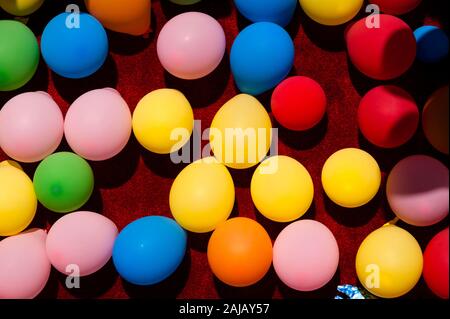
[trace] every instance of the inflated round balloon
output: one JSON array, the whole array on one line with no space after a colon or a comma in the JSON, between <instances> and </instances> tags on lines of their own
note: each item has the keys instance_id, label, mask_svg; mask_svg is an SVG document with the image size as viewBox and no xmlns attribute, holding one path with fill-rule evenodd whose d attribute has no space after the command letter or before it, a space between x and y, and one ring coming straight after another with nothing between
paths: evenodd
<instances>
[{"instance_id":1,"label":"inflated round balloon","mask_svg":"<svg viewBox=\"0 0 450 319\"><path fill-rule=\"evenodd\" d=\"M25 24L12 20L0 20L0 38L9 40L0 42L0 62L2 75L0 78L0 91L11 91L19 88L26 84L33 76L36 72L39 61L39 48L37 40L32 31Z\"/></svg>"},{"instance_id":2,"label":"inflated round balloon","mask_svg":"<svg viewBox=\"0 0 450 319\"><path fill-rule=\"evenodd\" d=\"M162 66L171 74L179 78L189 80L201 78L211 73L220 63L225 53L226 41L223 29L217 20L206 14L198 12L187 12L176 16L167 22L162 29L158 37L157 44L157 53Z\"/></svg>"},{"instance_id":3,"label":"inflated round balloon","mask_svg":"<svg viewBox=\"0 0 450 319\"><path fill-rule=\"evenodd\" d=\"M240 94L231 99L221 107L214 117L210 129L209 136L211 148L216 158L227 166L236 169L243 169L251 167L259 163L266 155L270 147L272 140L272 127L270 117L262 104L255 98L246 94Z\"/></svg>"},{"instance_id":4,"label":"inflated round balloon","mask_svg":"<svg viewBox=\"0 0 450 319\"><path fill-rule=\"evenodd\" d=\"M250 25L240 32L234 41L231 49L230 58L231 68L237 87L241 92L256 95L263 93L273 88L283 80L290 72L294 62L294 45L290 36L283 28L276 24L269 22L259 22Z\"/></svg>"},{"instance_id":5,"label":"inflated round balloon","mask_svg":"<svg viewBox=\"0 0 450 319\"><path fill-rule=\"evenodd\" d=\"M438 62L442 60L448 56L449 48L449 40L445 32L441 29L435 26L422 26L414 31L414 35L416 39L417 45L417 57L421 62L428 63L434 63Z\"/></svg>"},{"instance_id":6,"label":"inflated round balloon","mask_svg":"<svg viewBox=\"0 0 450 319\"><path fill-rule=\"evenodd\" d=\"M356 269L358 277L362 285L371 293L382 298L395 298L406 294L414 287L420 278L422 272L423 260L421 248L415 238L408 232L394 225L386 225L374 231L367 236L361 244L358 250L356 258Z\"/></svg>"},{"instance_id":7,"label":"inflated round balloon","mask_svg":"<svg viewBox=\"0 0 450 319\"><path fill-rule=\"evenodd\" d=\"M31 299L37 296L44 288L48 280L51 270L51 266L45 250L46 232L41 229L33 229L23 233L0 240L0 278L0 299Z\"/></svg>"},{"instance_id":8,"label":"inflated round balloon","mask_svg":"<svg viewBox=\"0 0 450 319\"><path fill-rule=\"evenodd\" d=\"M201 233L205 233L214 230L217 226L228 218L232 211L234 205L235 195L234 183L230 174L225 166L219 163L212 157L208 157L194 162L183 169L176 178L171 186L169 201L172 214L177 222L184 228L192 232Z\"/></svg>"},{"instance_id":9,"label":"inflated round balloon","mask_svg":"<svg viewBox=\"0 0 450 319\"><path fill-rule=\"evenodd\" d=\"M202 0L168 0L176 4L183 5L189 5L197 3L201 1Z\"/></svg>"},{"instance_id":10,"label":"inflated round balloon","mask_svg":"<svg viewBox=\"0 0 450 319\"><path fill-rule=\"evenodd\" d=\"M362 150L354 148L347 148L336 152L328 158L322 169L322 182L324 190L328 197L336 204L348 208L356 208L364 205L374 198L378 191L381 183L381 174L380 169L375 159L368 153Z\"/></svg>"},{"instance_id":11,"label":"inflated round balloon","mask_svg":"<svg viewBox=\"0 0 450 319\"><path fill-rule=\"evenodd\" d=\"M189 141L194 125L194 117L192 108L189 102L181 92L173 89L160 89L151 92L142 98L134 110L132 121L133 132L140 144L150 151L161 154L167 154L178 151Z\"/></svg>"},{"instance_id":12,"label":"inflated round balloon","mask_svg":"<svg viewBox=\"0 0 450 319\"><path fill-rule=\"evenodd\" d=\"M251 194L253 202L258 210L266 217L274 221L281 222L289 222L299 218L308 210L311 205L313 200L314 190L312 178L304 166L294 159L287 156L273 156L262 162L254 172L251 182Z\"/></svg>"},{"instance_id":13,"label":"inflated round balloon","mask_svg":"<svg viewBox=\"0 0 450 319\"><path fill-rule=\"evenodd\" d=\"M273 265L276 273L282 282L291 288L300 291L311 291L316 290L326 285L333 277L338 267L339 261L339 249L335 238L331 231L322 223L312 220L301 220L290 224L283 229L276 239L273 248Z\"/></svg>"},{"instance_id":14,"label":"inflated round balloon","mask_svg":"<svg viewBox=\"0 0 450 319\"><path fill-rule=\"evenodd\" d=\"M381 11L388 14L399 15L401 15L409 12L416 8L421 2L423 0L369 0L370 3L375 4L379 6Z\"/></svg>"},{"instance_id":15,"label":"inflated round balloon","mask_svg":"<svg viewBox=\"0 0 450 319\"><path fill-rule=\"evenodd\" d=\"M5 167L11 167L16 168L22 171L23 171L23 169L19 163L15 161L11 160L5 160L1 162L0 163L0 168Z\"/></svg>"},{"instance_id":16,"label":"inflated round balloon","mask_svg":"<svg viewBox=\"0 0 450 319\"><path fill-rule=\"evenodd\" d=\"M2 165L0 168L0 236L8 236L17 234L25 229L32 221L35 215L37 206L37 201L32 181L30 179L23 171L10 165Z\"/></svg>"},{"instance_id":17,"label":"inflated round balloon","mask_svg":"<svg viewBox=\"0 0 450 319\"><path fill-rule=\"evenodd\" d=\"M321 24L333 26L343 24L349 21L358 14L363 4L364 0L323 0L319 1L315 0L300 0L300 4L304 12L313 20Z\"/></svg>"},{"instance_id":18,"label":"inflated round balloon","mask_svg":"<svg viewBox=\"0 0 450 319\"><path fill-rule=\"evenodd\" d=\"M297 4L297 0L234 0L237 9L244 17L253 22L272 22L280 25L284 27L290 22L294 14Z\"/></svg>"},{"instance_id":19,"label":"inflated round balloon","mask_svg":"<svg viewBox=\"0 0 450 319\"><path fill-rule=\"evenodd\" d=\"M422 124L425 135L430 144L439 151L446 154L449 154L449 86L447 85L435 91L427 101L423 110L422 117Z\"/></svg>"},{"instance_id":20,"label":"inflated round balloon","mask_svg":"<svg viewBox=\"0 0 450 319\"><path fill-rule=\"evenodd\" d=\"M263 278L270 268L272 261L272 242L266 230L257 222L251 219L242 217L236 217L228 220L217 227L212 234L208 242L207 255L210 268L216 277L221 281L228 285L236 287L246 287L254 284Z\"/></svg>"},{"instance_id":21,"label":"inflated round balloon","mask_svg":"<svg viewBox=\"0 0 450 319\"><path fill-rule=\"evenodd\" d=\"M59 152L51 155L44 159L38 166L35 172L33 180L35 191L39 202L48 209L55 212L65 213L76 210L85 204L92 194L94 185L94 177L92 169L84 159L74 153L66 152Z\"/></svg>"},{"instance_id":22,"label":"inflated round balloon","mask_svg":"<svg viewBox=\"0 0 450 319\"><path fill-rule=\"evenodd\" d=\"M111 257L115 239L118 233L116 225L109 219L97 213L85 211L80 211L65 215L53 224L48 233L46 243L46 249L48 257L52 265L60 272L64 274L70 274L74 272L72 266L76 266L79 276L87 276L99 270L108 262Z\"/></svg>"},{"instance_id":23,"label":"inflated round balloon","mask_svg":"<svg viewBox=\"0 0 450 319\"><path fill-rule=\"evenodd\" d=\"M351 26L346 34L346 39L348 52L350 59L355 67L362 73L371 78L378 80L388 80L396 78L405 73L412 65L416 56L416 41L412 30L404 21L394 16L383 14L378 15L380 25L376 28L368 28L366 25L366 18L363 18Z\"/></svg>"},{"instance_id":24,"label":"inflated round balloon","mask_svg":"<svg viewBox=\"0 0 450 319\"><path fill-rule=\"evenodd\" d=\"M17 16L25 16L29 15L34 12L40 8L44 1L45 0L0 0L0 7L10 14Z\"/></svg>"},{"instance_id":25,"label":"inflated round balloon","mask_svg":"<svg viewBox=\"0 0 450 319\"><path fill-rule=\"evenodd\" d=\"M62 113L59 107L48 93L40 92L30 92L19 94L7 102L0 111L0 146L7 155L16 160L22 162L36 162L41 160L55 151L62 140L64 121Z\"/></svg>"},{"instance_id":26,"label":"inflated round balloon","mask_svg":"<svg viewBox=\"0 0 450 319\"><path fill-rule=\"evenodd\" d=\"M131 134L132 127L131 112L126 102L115 89L106 88L104 89L92 90L79 97L69 108L65 118L64 127L64 134L69 145L75 153L89 160L99 161L108 159L118 154L127 144Z\"/></svg>"},{"instance_id":27,"label":"inflated round balloon","mask_svg":"<svg viewBox=\"0 0 450 319\"><path fill-rule=\"evenodd\" d=\"M134 221L126 226L119 234L115 242L112 255L114 264L118 272L122 278L131 283L137 285L150 285L158 283L162 281L174 273L181 263L185 254L187 242L187 234L175 221L166 217L158 216L147 216Z\"/></svg>"},{"instance_id":28,"label":"inflated round balloon","mask_svg":"<svg viewBox=\"0 0 450 319\"><path fill-rule=\"evenodd\" d=\"M449 228L447 228L435 235L426 248L424 254L423 276L428 286L433 292L435 294L441 298L445 299L449 299Z\"/></svg>"},{"instance_id":29,"label":"inflated round balloon","mask_svg":"<svg viewBox=\"0 0 450 319\"><path fill-rule=\"evenodd\" d=\"M401 219L409 224L417 226L428 226L437 223L445 218L449 212L449 171L447 167L439 161L431 157L423 155L414 155L401 160L391 171L388 177L386 192L389 204L393 212Z\"/></svg>"},{"instance_id":30,"label":"inflated round balloon","mask_svg":"<svg viewBox=\"0 0 450 319\"><path fill-rule=\"evenodd\" d=\"M370 90L362 99L359 105L358 112L358 125L364 137L373 144L379 147L386 148L393 148L401 146L410 140L415 133L419 124L420 115L418 107L413 98L409 93L398 87L390 85L383 85Z\"/></svg>"},{"instance_id":31,"label":"inflated round balloon","mask_svg":"<svg viewBox=\"0 0 450 319\"><path fill-rule=\"evenodd\" d=\"M286 79L277 86L272 95L271 102L271 106L272 112L275 118L282 126L294 131L301 131L310 129L319 123L325 114L326 110L327 99L324 91L318 82L312 79L302 76L294 76Z\"/></svg>"},{"instance_id":32,"label":"inflated round balloon","mask_svg":"<svg viewBox=\"0 0 450 319\"><path fill-rule=\"evenodd\" d=\"M134 35L142 35L147 33L150 31L151 23L151 0L136 0L125 2L122 0L85 0L86 7L90 14L91 14L100 21L105 28L114 31Z\"/></svg>"},{"instance_id":33,"label":"inflated round balloon","mask_svg":"<svg viewBox=\"0 0 450 319\"><path fill-rule=\"evenodd\" d=\"M52 19L47 25L42 33L41 42L41 49L43 57L49 68L62 77L71 78L84 78L96 72L104 63L108 54L108 38L105 30L98 20L86 13L79 13L79 20L70 18L71 13L61 13Z\"/></svg>"}]
</instances>

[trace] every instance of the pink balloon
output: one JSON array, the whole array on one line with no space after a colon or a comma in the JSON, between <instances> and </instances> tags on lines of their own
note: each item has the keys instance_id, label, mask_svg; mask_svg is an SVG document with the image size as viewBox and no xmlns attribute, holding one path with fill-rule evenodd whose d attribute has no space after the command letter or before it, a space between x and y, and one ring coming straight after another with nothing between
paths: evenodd
<instances>
[{"instance_id":1,"label":"pink balloon","mask_svg":"<svg viewBox=\"0 0 450 319\"><path fill-rule=\"evenodd\" d=\"M51 263L59 272L66 274L71 274L78 270L80 276L84 276L89 275L101 269L111 258L114 242L118 232L116 225L109 219L99 214L85 211L80 211L65 215L53 224L48 234L46 245L47 253Z\"/></svg>"},{"instance_id":2,"label":"pink balloon","mask_svg":"<svg viewBox=\"0 0 450 319\"><path fill-rule=\"evenodd\" d=\"M201 78L211 73L220 63L225 53L226 41L225 35L222 27L216 20L207 14L196 12L188 12L176 16L167 22L162 29L158 37L157 44L157 51L160 62L168 72L177 77L188 80Z\"/></svg>"},{"instance_id":3,"label":"pink balloon","mask_svg":"<svg viewBox=\"0 0 450 319\"><path fill-rule=\"evenodd\" d=\"M74 152L83 157L89 160L98 161L109 159L118 154L127 144L131 134L132 127L131 112L126 102L116 90L111 88L104 88L90 91L79 97L70 107L66 115L64 126L64 132L68 143Z\"/></svg>"},{"instance_id":4,"label":"pink balloon","mask_svg":"<svg viewBox=\"0 0 450 319\"><path fill-rule=\"evenodd\" d=\"M37 92L29 92L17 95L6 103L0 111L0 146L7 155L16 160L22 162L37 162L54 152L61 142L63 135L63 116L59 107L47 93L41 91Z\"/></svg>"},{"instance_id":5,"label":"pink balloon","mask_svg":"<svg viewBox=\"0 0 450 319\"><path fill-rule=\"evenodd\" d=\"M274 244L273 253L273 263L275 271L282 282L291 288L300 291L312 291L320 288L327 284L333 277L337 269L339 261L339 249L335 238L329 229L321 223L313 220L301 220L290 224L284 228L278 236Z\"/></svg>"},{"instance_id":6,"label":"pink balloon","mask_svg":"<svg viewBox=\"0 0 450 319\"><path fill-rule=\"evenodd\" d=\"M448 215L449 209L449 171L447 167L439 161L431 157L423 155L414 155L406 158L397 163L388 176L387 185L387 198L392 211L401 219L409 224L417 226L427 226L435 224L442 220Z\"/></svg>"},{"instance_id":7,"label":"pink balloon","mask_svg":"<svg viewBox=\"0 0 450 319\"><path fill-rule=\"evenodd\" d=\"M51 266L47 256L45 248L46 232L41 229L32 229L17 235L5 238L0 243L0 299L30 299L35 297L40 293L47 283L51 270Z\"/></svg>"}]
</instances>

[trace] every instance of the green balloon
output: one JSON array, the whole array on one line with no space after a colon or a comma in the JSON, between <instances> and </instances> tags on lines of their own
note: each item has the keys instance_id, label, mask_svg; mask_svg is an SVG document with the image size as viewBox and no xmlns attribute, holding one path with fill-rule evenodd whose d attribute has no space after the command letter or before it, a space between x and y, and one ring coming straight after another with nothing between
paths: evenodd
<instances>
[{"instance_id":1,"label":"green balloon","mask_svg":"<svg viewBox=\"0 0 450 319\"><path fill-rule=\"evenodd\" d=\"M39 61L39 48L37 40L32 31L25 24L12 20L0 20L0 91L9 91L14 90L23 86L32 78L36 71Z\"/></svg>"},{"instance_id":2,"label":"green balloon","mask_svg":"<svg viewBox=\"0 0 450 319\"><path fill-rule=\"evenodd\" d=\"M202 0L169 0L172 2L176 4L183 5L189 5L197 3L201 1Z\"/></svg>"},{"instance_id":3,"label":"green balloon","mask_svg":"<svg viewBox=\"0 0 450 319\"><path fill-rule=\"evenodd\" d=\"M44 159L38 166L35 172L33 180L36 195L40 203L48 209L55 212L64 213L70 212L76 210L85 204L92 194L94 185L94 177L93 172L88 162L76 154L68 152L59 152L51 155Z\"/></svg>"}]
</instances>

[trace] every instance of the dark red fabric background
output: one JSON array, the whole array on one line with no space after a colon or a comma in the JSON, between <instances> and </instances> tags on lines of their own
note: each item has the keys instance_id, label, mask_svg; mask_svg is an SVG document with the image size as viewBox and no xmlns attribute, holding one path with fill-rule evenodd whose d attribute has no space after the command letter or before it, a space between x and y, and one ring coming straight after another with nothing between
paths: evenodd
<instances>
[{"instance_id":1,"label":"dark red fabric background","mask_svg":"<svg viewBox=\"0 0 450 319\"><path fill-rule=\"evenodd\" d=\"M314 178L315 198L313 206L303 218L315 219L330 227L338 242L340 251L339 270L331 282L317 292L301 293L290 289L280 282L272 269L261 282L251 287L238 289L226 286L213 277L207 263L206 248L209 235L189 234L189 247L184 261L176 273L163 283L149 287L138 287L128 284L119 277L111 262L99 272L81 280L81 289L69 290L64 285L65 278L53 269L48 285L39 297L44 298L127 298L131 297L178 298L333 298L336 292L336 286L343 283L358 284L354 266L355 256L360 243L370 233L394 217L387 204L384 194L386 175L396 162L408 155L419 153L429 154L446 162L447 158L431 148L420 129L411 142L396 150L382 150L369 145L359 133L356 121L356 111L361 95L380 83L366 78L357 72L347 60L343 38L345 26L325 27L312 22L298 7L294 21L287 27L295 41L296 51L295 66L291 73L313 77L323 86L329 100L327 116L317 128L303 134L280 129L279 153L294 157L304 164ZM100 71L87 79L73 80L62 78L49 71L42 60L33 81L16 92L0 92L0 106L19 92L42 90L48 91L65 112L72 101L88 90L105 87L114 87L122 94L132 110L140 99L149 92L158 88L169 87L181 90L188 98L193 106L196 119L201 119L203 128L208 127L216 111L228 100L238 93L230 73L228 54L215 72L206 78L194 81L185 81L174 78L164 71L157 58L155 43L158 33L168 19L183 11L200 11L210 14L220 22L226 32L228 53L235 36L249 23L238 15L231 0L204 0L196 5L186 7L174 5L165 0L152 0L152 32L147 38L135 37L108 32L110 43L110 56ZM124 151L116 158L103 162L91 163L95 173L96 191L83 209L99 212L113 220L120 229L137 218L147 215L160 215L171 216L168 202L169 192L173 179L184 166L171 164L169 156L156 155L144 150L133 137ZM377 197L366 206L356 209L343 209L330 202L323 194L320 179L321 169L325 161L333 152L345 147L359 147L368 151L376 158L383 172L383 184ZM416 63L408 73L392 82L412 93L421 109L427 97L440 86L448 82L446 61L434 66L427 66ZM253 206L249 189L253 169L242 171L231 170L236 188L236 202L233 216L247 216L256 219L266 228L273 240L285 225L272 222L262 217ZM447 19L448 1L424 1L420 7L404 18L413 29L426 23L442 25L448 31ZM64 10L66 4L79 1L47 0L43 7L31 16L27 24L39 36L49 19ZM418 228L400 224L411 232L424 248L433 235L448 225L448 219L432 227ZM47 211L40 206L32 226L47 228L61 215ZM422 280L405 298L434 298ZM36 164L23 166L29 176L33 175ZM270 93L259 98L269 110ZM64 141L59 150L68 150ZM5 13L0 13L0 18L9 18ZM0 160L7 158L1 152Z\"/></svg>"}]
</instances>

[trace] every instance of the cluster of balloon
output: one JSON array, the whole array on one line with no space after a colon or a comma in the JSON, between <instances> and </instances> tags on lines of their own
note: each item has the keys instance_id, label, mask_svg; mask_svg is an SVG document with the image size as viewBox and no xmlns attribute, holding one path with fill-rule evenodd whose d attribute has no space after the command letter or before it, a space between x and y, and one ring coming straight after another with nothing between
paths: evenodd
<instances>
[{"instance_id":1,"label":"cluster of balloon","mask_svg":"<svg viewBox=\"0 0 450 319\"><path fill-rule=\"evenodd\" d=\"M210 267L215 276L223 282L231 286L238 287L245 287L254 284L262 279L268 271L272 263L272 242L266 230L258 223L252 219L241 217L236 217L228 220L217 227L212 234L209 240L207 250L207 256Z\"/></svg>"},{"instance_id":2,"label":"cluster of balloon","mask_svg":"<svg viewBox=\"0 0 450 319\"><path fill-rule=\"evenodd\" d=\"M279 222L288 222L296 220L306 213L313 201L314 189L312 178L304 166L294 159L287 156L272 156L261 163L255 171L251 180L251 197L257 209L268 219Z\"/></svg>"},{"instance_id":3,"label":"cluster of balloon","mask_svg":"<svg viewBox=\"0 0 450 319\"><path fill-rule=\"evenodd\" d=\"M246 18L252 22L272 22L278 24L283 27L289 24L294 14L297 4L297 0L233 0L238 11Z\"/></svg>"},{"instance_id":4,"label":"cluster of balloon","mask_svg":"<svg viewBox=\"0 0 450 319\"><path fill-rule=\"evenodd\" d=\"M108 38L105 30L99 21L89 14L85 13L75 14L66 12L58 15L51 20L46 26L42 34L41 41L41 49L43 57L49 68L62 77L77 79L86 77L96 72L104 63L108 54Z\"/></svg>"},{"instance_id":5,"label":"cluster of balloon","mask_svg":"<svg viewBox=\"0 0 450 319\"><path fill-rule=\"evenodd\" d=\"M2 75L0 78L0 91L11 91L19 88L26 84L33 76L37 69L39 61L39 46L36 38L32 31L25 25L17 21L11 20L0 20L0 38L9 40L0 42L0 62Z\"/></svg>"},{"instance_id":6,"label":"cluster of balloon","mask_svg":"<svg viewBox=\"0 0 450 319\"><path fill-rule=\"evenodd\" d=\"M424 254L423 276L427 285L433 292L435 294L441 298L445 299L449 299L449 227L436 234L426 247Z\"/></svg>"},{"instance_id":7,"label":"cluster of balloon","mask_svg":"<svg viewBox=\"0 0 450 319\"><path fill-rule=\"evenodd\" d=\"M257 99L250 95L244 94L239 94L223 105L215 115L211 124L209 140L211 148L216 158L227 166L236 169L245 169L256 165L265 157L270 147L272 139L272 126L270 118L264 107ZM255 138L246 138L249 136Z\"/></svg>"},{"instance_id":8,"label":"cluster of balloon","mask_svg":"<svg viewBox=\"0 0 450 319\"><path fill-rule=\"evenodd\" d=\"M188 12L176 16L167 22L162 29L157 40L157 53L162 66L171 74L179 78L188 80L199 79L209 74L215 70L220 63L225 53L226 41L224 32L220 24L213 18L206 14L198 12Z\"/></svg>"},{"instance_id":9,"label":"cluster of balloon","mask_svg":"<svg viewBox=\"0 0 450 319\"><path fill-rule=\"evenodd\" d=\"M12 158L21 162L36 162L41 160L55 151L61 142L63 135L63 116L59 107L55 102L50 95L45 92L40 91L38 92L29 92L20 94L14 97L7 102L0 111L0 146L7 155Z\"/></svg>"},{"instance_id":10,"label":"cluster of balloon","mask_svg":"<svg viewBox=\"0 0 450 319\"><path fill-rule=\"evenodd\" d=\"M362 206L366 204L375 197L380 187L381 181L381 173L377 162L370 154L362 150L354 148L347 148L336 152L328 158L323 167L321 179L324 190L328 197L336 204L348 208L354 208Z\"/></svg>"},{"instance_id":11,"label":"cluster of balloon","mask_svg":"<svg viewBox=\"0 0 450 319\"><path fill-rule=\"evenodd\" d=\"M406 143L412 138L416 131L419 124L420 115L419 110L414 100L409 93L398 87L390 85L382 85L371 90L361 99L358 110L358 123L361 131L365 138L378 147L387 148L396 148Z\"/></svg>"},{"instance_id":12,"label":"cluster of balloon","mask_svg":"<svg viewBox=\"0 0 450 319\"><path fill-rule=\"evenodd\" d=\"M204 233L212 231L220 224L227 220L231 213L234 205L235 197L235 190L233 180L227 168L213 157L209 157L194 162L183 169L175 179L170 190L169 203L172 214L179 225L192 232L199 233Z\"/></svg>"},{"instance_id":13,"label":"cluster of balloon","mask_svg":"<svg viewBox=\"0 0 450 319\"><path fill-rule=\"evenodd\" d=\"M178 151L188 142L193 130L194 120L194 116L192 108L189 102L184 95L180 91L173 89L160 89L151 92L142 98L139 102L134 111L132 119L132 126L134 134L140 144L150 151L159 154L167 154Z\"/></svg>"},{"instance_id":14,"label":"cluster of balloon","mask_svg":"<svg viewBox=\"0 0 450 319\"><path fill-rule=\"evenodd\" d=\"M44 288L48 280L52 268L47 256L45 244L47 235L45 231L41 229L31 229L23 233L3 239L0 243L0 254L2 261L0 264L0 299L31 299L37 296Z\"/></svg>"},{"instance_id":15,"label":"cluster of balloon","mask_svg":"<svg viewBox=\"0 0 450 319\"><path fill-rule=\"evenodd\" d=\"M46 249L49 260L54 267L60 272L64 274L71 274L74 270L69 266L77 264L79 276L86 276L94 273L101 269L111 258L114 242L118 234L118 230L115 224L107 218L97 213L84 211L79 211L68 214L59 219L53 224L48 233L46 243Z\"/></svg>"},{"instance_id":16,"label":"cluster of balloon","mask_svg":"<svg viewBox=\"0 0 450 319\"><path fill-rule=\"evenodd\" d=\"M126 102L116 90L111 88L93 90L84 94L71 104L66 115L64 125L64 132L67 142L74 152L86 159L96 161L106 160L115 156L126 146L131 134L132 122L130 110Z\"/></svg>"},{"instance_id":17,"label":"cluster of balloon","mask_svg":"<svg viewBox=\"0 0 450 319\"><path fill-rule=\"evenodd\" d=\"M378 5L382 12L389 14L396 15L402 15L411 11L417 7L421 2L423 0L398 0L394 1L390 0L369 0L369 2L373 4Z\"/></svg>"},{"instance_id":18,"label":"cluster of balloon","mask_svg":"<svg viewBox=\"0 0 450 319\"><path fill-rule=\"evenodd\" d=\"M319 1L315 0L300 0L300 4L304 12L313 20L321 24L331 26L340 25L349 21L357 15L363 4L364 0L323 0Z\"/></svg>"},{"instance_id":19,"label":"cluster of balloon","mask_svg":"<svg viewBox=\"0 0 450 319\"><path fill-rule=\"evenodd\" d=\"M447 167L438 160L428 156L422 155L413 155L405 158L395 165L388 177L386 193L389 204L393 212L401 219L409 224L417 226L429 226L437 223L444 219L449 213L449 171Z\"/></svg>"},{"instance_id":20,"label":"cluster of balloon","mask_svg":"<svg viewBox=\"0 0 450 319\"><path fill-rule=\"evenodd\" d=\"M367 18L363 18L352 25L346 33L346 39L349 58L357 69L368 77L378 80L388 80L396 78L402 75L410 68L414 61L416 56L416 41L412 30L405 22L394 16L384 14L380 14L375 17L379 20L379 27L367 26L366 22Z\"/></svg>"},{"instance_id":21,"label":"cluster of balloon","mask_svg":"<svg viewBox=\"0 0 450 319\"><path fill-rule=\"evenodd\" d=\"M423 265L423 258L421 249L417 241L410 233L403 229L394 225L387 224L369 234L361 244L358 250L356 258L356 267L357 275L362 285L371 293L379 297L386 298L394 298L399 297L409 292L416 284L421 277Z\"/></svg>"},{"instance_id":22,"label":"cluster of balloon","mask_svg":"<svg viewBox=\"0 0 450 319\"><path fill-rule=\"evenodd\" d=\"M150 285L158 283L170 276L179 266L183 260L185 254L187 242L187 234L175 221L166 217L158 216L149 216L138 219L129 224L120 232L115 241L112 256L115 267L122 278L131 283L137 285Z\"/></svg>"},{"instance_id":23,"label":"cluster of balloon","mask_svg":"<svg viewBox=\"0 0 450 319\"><path fill-rule=\"evenodd\" d=\"M422 117L422 124L425 135L430 144L439 151L445 154L449 154L449 86L446 85L433 93L427 101L423 110Z\"/></svg>"},{"instance_id":24,"label":"cluster of balloon","mask_svg":"<svg viewBox=\"0 0 450 319\"><path fill-rule=\"evenodd\" d=\"M92 169L84 159L74 153L66 152L58 152L47 157L37 166L33 179L34 187L37 198L43 206L52 211L60 213L65 213L75 211L87 202L93 192L94 182L94 177Z\"/></svg>"},{"instance_id":25,"label":"cluster of balloon","mask_svg":"<svg viewBox=\"0 0 450 319\"><path fill-rule=\"evenodd\" d=\"M449 40L446 34L443 30L438 27L434 26L427 26L418 27L414 32L414 35L416 39L417 45L417 59L422 62L427 63L436 63L441 61L448 56L449 48Z\"/></svg>"},{"instance_id":26,"label":"cluster of balloon","mask_svg":"<svg viewBox=\"0 0 450 319\"><path fill-rule=\"evenodd\" d=\"M112 31L134 35L136 36L145 34L149 32L151 28L151 0L136 0L128 2L125 2L121 0L85 0L85 4L88 12L100 21L104 27Z\"/></svg>"},{"instance_id":27,"label":"cluster of balloon","mask_svg":"<svg viewBox=\"0 0 450 319\"><path fill-rule=\"evenodd\" d=\"M273 248L273 265L276 273L282 282L291 288L300 291L311 291L316 290L326 285L334 276L338 267L339 261L339 249L335 238L331 231L322 223L312 220L305 219L290 224L283 229L276 239Z\"/></svg>"},{"instance_id":28,"label":"cluster of balloon","mask_svg":"<svg viewBox=\"0 0 450 319\"><path fill-rule=\"evenodd\" d=\"M253 95L257 95L265 92L273 88L281 82L289 73L293 67L294 59L294 44L289 34L280 26L274 23L268 22L257 22L247 27L239 33L235 39L231 49L230 58L231 69L237 86L241 92Z\"/></svg>"},{"instance_id":29,"label":"cluster of balloon","mask_svg":"<svg viewBox=\"0 0 450 319\"><path fill-rule=\"evenodd\" d=\"M36 11L41 7L44 2L44 0L17 0L13 1L9 0L0 0L0 7L7 12L12 15L17 16L26 16L31 14Z\"/></svg>"}]
</instances>

